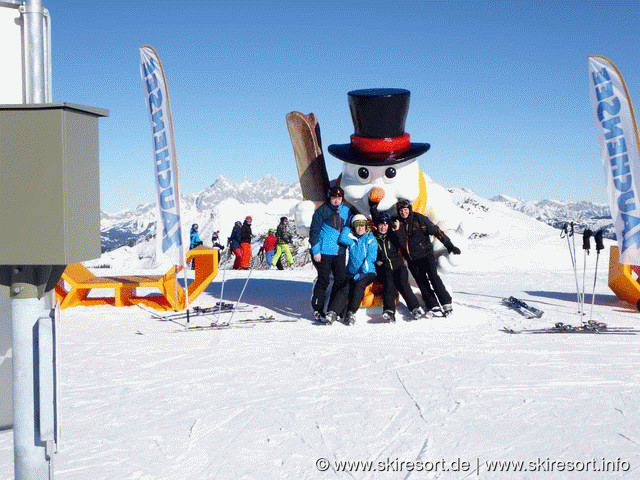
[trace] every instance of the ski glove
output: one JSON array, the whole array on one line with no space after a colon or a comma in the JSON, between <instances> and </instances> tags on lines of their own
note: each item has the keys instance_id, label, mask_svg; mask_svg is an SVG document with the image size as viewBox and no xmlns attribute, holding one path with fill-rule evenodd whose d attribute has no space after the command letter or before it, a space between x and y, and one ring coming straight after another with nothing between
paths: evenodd
<instances>
[{"instance_id":1,"label":"ski glove","mask_svg":"<svg viewBox=\"0 0 640 480\"><path fill-rule=\"evenodd\" d=\"M449 253L454 253L452 254L459 255L461 252L461 250L457 247L451 244L447 249Z\"/></svg>"}]
</instances>

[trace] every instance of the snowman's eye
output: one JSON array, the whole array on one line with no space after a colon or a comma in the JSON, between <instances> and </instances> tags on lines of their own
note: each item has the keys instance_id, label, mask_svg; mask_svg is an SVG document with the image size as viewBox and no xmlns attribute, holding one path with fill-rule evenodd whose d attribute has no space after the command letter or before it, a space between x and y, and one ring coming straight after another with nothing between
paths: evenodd
<instances>
[{"instance_id":1,"label":"snowman's eye","mask_svg":"<svg viewBox=\"0 0 640 480\"><path fill-rule=\"evenodd\" d=\"M392 167L388 167L385 172L385 176L388 178L394 178L396 175L396 169Z\"/></svg>"},{"instance_id":2,"label":"snowman's eye","mask_svg":"<svg viewBox=\"0 0 640 480\"><path fill-rule=\"evenodd\" d=\"M362 179L367 179L369 176L369 172L367 168L362 167L358 169L358 176Z\"/></svg>"}]
</instances>

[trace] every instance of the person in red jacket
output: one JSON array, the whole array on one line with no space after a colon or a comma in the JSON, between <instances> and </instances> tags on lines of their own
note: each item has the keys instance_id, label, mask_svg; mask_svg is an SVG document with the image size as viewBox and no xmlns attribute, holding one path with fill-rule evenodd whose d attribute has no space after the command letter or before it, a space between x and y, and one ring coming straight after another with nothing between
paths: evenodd
<instances>
[{"instance_id":1,"label":"person in red jacket","mask_svg":"<svg viewBox=\"0 0 640 480\"><path fill-rule=\"evenodd\" d=\"M273 257L275 253L277 241L274 228L269 229L268 233L265 237L263 243L263 249L265 256L265 261L268 267L271 267Z\"/></svg>"}]
</instances>

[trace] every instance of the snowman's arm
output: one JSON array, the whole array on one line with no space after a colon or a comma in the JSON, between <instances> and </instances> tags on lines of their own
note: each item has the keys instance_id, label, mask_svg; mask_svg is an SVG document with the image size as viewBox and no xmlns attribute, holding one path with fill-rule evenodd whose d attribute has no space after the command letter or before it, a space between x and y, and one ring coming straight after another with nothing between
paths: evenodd
<instances>
[{"instance_id":1,"label":"snowman's arm","mask_svg":"<svg viewBox=\"0 0 640 480\"><path fill-rule=\"evenodd\" d=\"M304 200L313 201L317 207L325 201L329 183L328 175L322 150L319 125L313 113L306 115L300 112L294 111L286 114L286 120L295 156L298 174Z\"/></svg>"}]
</instances>

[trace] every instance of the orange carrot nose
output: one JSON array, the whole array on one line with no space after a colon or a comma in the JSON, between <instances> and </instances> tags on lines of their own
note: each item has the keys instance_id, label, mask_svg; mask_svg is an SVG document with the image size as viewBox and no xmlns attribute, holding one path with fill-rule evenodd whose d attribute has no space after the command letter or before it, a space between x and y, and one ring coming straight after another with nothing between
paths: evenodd
<instances>
[{"instance_id":1,"label":"orange carrot nose","mask_svg":"<svg viewBox=\"0 0 640 480\"><path fill-rule=\"evenodd\" d=\"M369 199L373 202L378 203L383 199L385 194L384 190L380 187L373 187L370 192L369 195Z\"/></svg>"}]
</instances>

